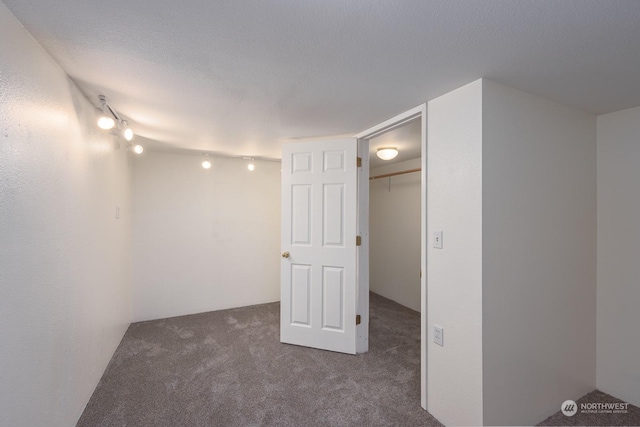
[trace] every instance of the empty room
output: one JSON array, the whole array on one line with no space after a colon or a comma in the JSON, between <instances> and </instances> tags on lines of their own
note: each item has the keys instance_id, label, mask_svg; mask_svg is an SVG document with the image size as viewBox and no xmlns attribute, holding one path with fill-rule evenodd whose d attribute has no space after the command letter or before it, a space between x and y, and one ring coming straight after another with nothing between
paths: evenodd
<instances>
[{"instance_id":1,"label":"empty room","mask_svg":"<svg viewBox=\"0 0 640 427\"><path fill-rule=\"evenodd\" d=\"M0 426L199 426L640 425L640 190L640 2L628 0L341 1L131 2L0 0Z\"/></svg>"}]
</instances>

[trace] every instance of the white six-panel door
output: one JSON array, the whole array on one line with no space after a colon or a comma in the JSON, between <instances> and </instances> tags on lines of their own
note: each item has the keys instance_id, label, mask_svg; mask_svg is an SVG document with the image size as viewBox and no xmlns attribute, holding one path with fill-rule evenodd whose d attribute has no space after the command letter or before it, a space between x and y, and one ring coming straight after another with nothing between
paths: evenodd
<instances>
[{"instance_id":1,"label":"white six-panel door","mask_svg":"<svg viewBox=\"0 0 640 427\"><path fill-rule=\"evenodd\" d=\"M350 138L341 140L298 142L283 145L282 167L281 290L281 342L352 354L356 354L356 314L357 292L356 251L357 199L357 139Z\"/></svg>"}]
</instances>

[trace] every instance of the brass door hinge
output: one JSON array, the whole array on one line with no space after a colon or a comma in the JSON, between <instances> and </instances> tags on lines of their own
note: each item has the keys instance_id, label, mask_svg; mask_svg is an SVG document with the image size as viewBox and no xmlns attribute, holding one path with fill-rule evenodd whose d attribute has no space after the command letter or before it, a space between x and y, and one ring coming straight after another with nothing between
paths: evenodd
<instances>
[{"instance_id":1,"label":"brass door hinge","mask_svg":"<svg viewBox=\"0 0 640 427\"><path fill-rule=\"evenodd\" d=\"M362 240L361 236L357 235L359 236L356 236L356 246L361 246Z\"/></svg>"},{"instance_id":2,"label":"brass door hinge","mask_svg":"<svg viewBox=\"0 0 640 427\"><path fill-rule=\"evenodd\" d=\"M360 325L361 323L361 315L357 314L359 315L356 315L356 325Z\"/></svg>"},{"instance_id":3,"label":"brass door hinge","mask_svg":"<svg viewBox=\"0 0 640 427\"><path fill-rule=\"evenodd\" d=\"M362 167L362 159L361 157L357 157L357 167Z\"/></svg>"}]
</instances>

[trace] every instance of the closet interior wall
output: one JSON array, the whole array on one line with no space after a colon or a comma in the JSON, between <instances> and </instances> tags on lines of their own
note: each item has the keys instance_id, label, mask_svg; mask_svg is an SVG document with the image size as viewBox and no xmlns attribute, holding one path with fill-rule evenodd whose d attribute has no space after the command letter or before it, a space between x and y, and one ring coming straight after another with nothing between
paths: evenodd
<instances>
[{"instance_id":1,"label":"closet interior wall","mask_svg":"<svg viewBox=\"0 0 640 427\"><path fill-rule=\"evenodd\" d=\"M416 311L420 311L420 253L421 175L419 171L395 176L370 180L370 287L371 291L397 302ZM384 174L420 168L422 159L418 158L372 169L369 174L373 177Z\"/></svg>"}]
</instances>

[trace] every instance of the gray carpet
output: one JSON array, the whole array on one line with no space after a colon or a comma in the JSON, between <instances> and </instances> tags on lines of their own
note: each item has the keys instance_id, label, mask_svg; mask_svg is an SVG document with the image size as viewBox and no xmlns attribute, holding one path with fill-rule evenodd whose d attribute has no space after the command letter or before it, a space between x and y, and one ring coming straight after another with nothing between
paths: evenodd
<instances>
[{"instance_id":1,"label":"gray carpet","mask_svg":"<svg viewBox=\"0 0 640 427\"><path fill-rule=\"evenodd\" d=\"M345 355L283 344L279 344L279 304L275 303L132 324L120 344L79 421L78 426L353 426L409 426L442 425L420 406L419 357L420 314L375 294L370 295L370 352L355 356ZM627 414L579 413L570 418L559 412L539 424L545 426L578 425L589 426L640 425L640 409L629 404ZM576 403L618 402L622 401L595 390Z\"/></svg>"},{"instance_id":2,"label":"gray carpet","mask_svg":"<svg viewBox=\"0 0 640 427\"><path fill-rule=\"evenodd\" d=\"M353 356L283 344L279 343L279 304L275 303L132 324L120 344L79 421L77 426L257 426L409 426L442 425L420 406L420 334L420 314L372 293L370 300L370 352Z\"/></svg>"},{"instance_id":3,"label":"gray carpet","mask_svg":"<svg viewBox=\"0 0 640 427\"><path fill-rule=\"evenodd\" d=\"M541 426L640 426L640 408L629 404L627 408L627 413L614 413L600 412L600 410L592 406L585 411L579 411L574 415L569 417L565 415L560 411L539 424ZM589 403L593 404L602 403L622 403L622 401L605 393L595 390L576 401L578 407L584 403Z\"/></svg>"}]
</instances>

